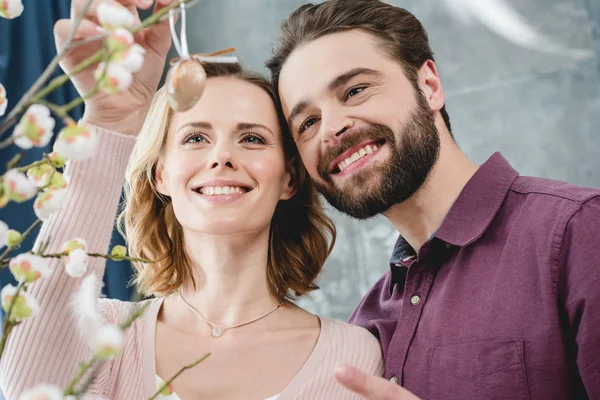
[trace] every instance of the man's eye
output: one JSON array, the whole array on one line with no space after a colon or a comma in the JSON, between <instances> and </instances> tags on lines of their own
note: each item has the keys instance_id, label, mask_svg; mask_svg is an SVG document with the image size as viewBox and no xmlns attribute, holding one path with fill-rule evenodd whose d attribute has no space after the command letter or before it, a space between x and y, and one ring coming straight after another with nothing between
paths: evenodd
<instances>
[{"instance_id":1,"label":"man's eye","mask_svg":"<svg viewBox=\"0 0 600 400\"><path fill-rule=\"evenodd\" d=\"M346 95L346 99L353 97L365 90L367 88L364 86L360 86L362 87L357 87L349 89Z\"/></svg>"},{"instance_id":2,"label":"man's eye","mask_svg":"<svg viewBox=\"0 0 600 400\"><path fill-rule=\"evenodd\" d=\"M301 133L312 126L313 125L317 122L317 119L315 118L309 118L300 126L299 131Z\"/></svg>"}]
</instances>

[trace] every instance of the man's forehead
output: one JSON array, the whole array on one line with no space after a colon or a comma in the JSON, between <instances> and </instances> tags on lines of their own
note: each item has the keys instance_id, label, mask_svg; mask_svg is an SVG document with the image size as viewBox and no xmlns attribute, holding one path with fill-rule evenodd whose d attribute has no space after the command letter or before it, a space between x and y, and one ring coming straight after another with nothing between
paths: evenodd
<instances>
[{"instance_id":1,"label":"man's forehead","mask_svg":"<svg viewBox=\"0 0 600 400\"><path fill-rule=\"evenodd\" d=\"M374 36L361 30L348 31L330 34L304 44L294 50L283 65L279 79L279 85L280 95L284 103L296 102L308 96L314 96L319 92L325 90L330 82L341 74L345 73L355 68L367 68L376 69L377 64L385 57Z\"/></svg>"}]
</instances>

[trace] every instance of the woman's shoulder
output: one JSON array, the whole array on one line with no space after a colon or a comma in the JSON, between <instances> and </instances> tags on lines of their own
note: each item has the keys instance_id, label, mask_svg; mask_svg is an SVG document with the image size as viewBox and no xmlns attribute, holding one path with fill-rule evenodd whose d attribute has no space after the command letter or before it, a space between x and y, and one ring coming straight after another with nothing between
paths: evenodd
<instances>
[{"instance_id":1,"label":"woman's shoulder","mask_svg":"<svg viewBox=\"0 0 600 400\"><path fill-rule=\"evenodd\" d=\"M146 307L144 314L135 320L133 325L139 325L144 320L151 310L153 305L155 305L160 299L156 298L145 300L138 302L126 301L115 299L102 298L98 300L98 310L106 323L113 324L120 324L126 321L131 315L142 307Z\"/></svg>"},{"instance_id":2,"label":"woman's shoulder","mask_svg":"<svg viewBox=\"0 0 600 400\"><path fill-rule=\"evenodd\" d=\"M333 341L347 345L354 344L376 348L381 353L381 347L378 339L365 328L339 320L326 318L320 318L322 326L328 331L329 331Z\"/></svg>"},{"instance_id":3,"label":"woman's shoulder","mask_svg":"<svg viewBox=\"0 0 600 400\"><path fill-rule=\"evenodd\" d=\"M379 375L383 373L383 360L382 349L379 340L372 334L364 328L338 320L321 318L321 323L324 335L327 335L329 346L329 353L336 358L338 362L346 363L370 372L375 375Z\"/></svg>"}]
</instances>

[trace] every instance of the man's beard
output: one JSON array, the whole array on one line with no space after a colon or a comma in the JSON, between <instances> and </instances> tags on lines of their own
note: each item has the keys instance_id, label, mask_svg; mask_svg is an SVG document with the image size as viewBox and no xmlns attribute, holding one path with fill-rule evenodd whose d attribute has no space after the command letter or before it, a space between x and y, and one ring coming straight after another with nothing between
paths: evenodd
<instances>
[{"instance_id":1,"label":"man's beard","mask_svg":"<svg viewBox=\"0 0 600 400\"><path fill-rule=\"evenodd\" d=\"M418 191L425 181L439 156L440 140L432 112L421 93L417 92L417 105L405 124L399 129L397 137L388 126L374 124L365 129L348 134L340 145L328 148L321 158L318 167L318 172L324 182L314 180L317 188L330 204L338 210L358 219L366 219L386 211L394 205L405 201ZM370 165L355 172L345 180L342 188L336 186L331 177L329 168L334 159L352 147L370 139L378 143L385 141L390 150L389 159L381 165Z\"/></svg>"}]
</instances>

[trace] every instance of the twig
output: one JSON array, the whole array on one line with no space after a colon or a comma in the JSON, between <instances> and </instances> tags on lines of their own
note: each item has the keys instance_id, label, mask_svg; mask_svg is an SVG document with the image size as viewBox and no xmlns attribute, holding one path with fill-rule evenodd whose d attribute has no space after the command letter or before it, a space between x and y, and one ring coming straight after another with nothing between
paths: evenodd
<instances>
[{"instance_id":1,"label":"twig","mask_svg":"<svg viewBox=\"0 0 600 400\"><path fill-rule=\"evenodd\" d=\"M1 359L7 340L13 328L20 323L11 319L14 306L15 305L21 290L24 289L24 283L22 282L18 284L15 294L12 299L6 314L4 322L3 329L2 337L0 340L0 359Z\"/></svg>"},{"instance_id":2,"label":"twig","mask_svg":"<svg viewBox=\"0 0 600 400\"><path fill-rule=\"evenodd\" d=\"M206 359L210 356L210 353L208 353L205 355L200 359L191 364L187 365L183 367L171 378L158 388L157 392L150 398L147 400L153 400L157 398L164 389L171 385L176 378L185 371L192 368L196 366Z\"/></svg>"},{"instance_id":3,"label":"twig","mask_svg":"<svg viewBox=\"0 0 600 400\"><path fill-rule=\"evenodd\" d=\"M18 168L17 171L23 173L27 172L29 169L40 166L49 162L45 159L43 160L39 160L28 165L21 167Z\"/></svg>"},{"instance_id":4,"label":"twig","mask_svg":"<svg viewBox=\"0 0 600 400\"><path fill-rule=\"evenodd\" d=\"M64 392L64 396L75 395L77 394L75 387L78 382L93 365L100 359L98 356L94 356L93 358L86 363L81 363L78 374L72 379L67 388Z\"/></svg>"},{"instance_id":5,"label":"twig","mask_svg":"<svg viewBox=\"0 0 600 400\"><path fill-rule=\"evenodd\" d=\"M18 152L6 165L6 169L8 170L12 169L20 162L23 157L24 153L22 152Z\"/></svg>"},{"instance_id":6,"label":"twig","mask_svg":"<svg viewBox=\"0 0 600 400\"><path fill-rule=\"evenodd\" d=\"M0 255L0 260L4 261L5 257L9 254L21 244L31 233L42 221L39 219L37 219L21 236L19 242L12 246L6 248L4 252Z\"/></svg>"}]
</instances>

